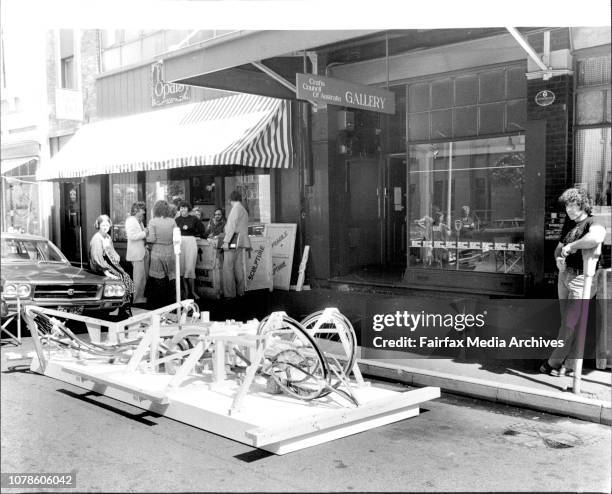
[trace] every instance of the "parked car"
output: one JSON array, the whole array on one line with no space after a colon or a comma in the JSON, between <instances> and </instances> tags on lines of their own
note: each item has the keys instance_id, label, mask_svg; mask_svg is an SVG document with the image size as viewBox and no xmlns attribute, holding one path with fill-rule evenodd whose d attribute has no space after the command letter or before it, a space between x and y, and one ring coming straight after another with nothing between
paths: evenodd
<instances>
[{"instance_id":1,"label":"parked car","mask_svg":"<svg viewBox=\"0 0 612 494\"><path fill-rule=\"evenodd\" d=\"M74 267L53 243L42 237L28 234L2 233L0 236L1 262L2 318L16 313L18 298L21 305L34 305L79 313L86 311L96 311L96 315L104 316L122 306L125 287L122 282L94 274L85 269Z\"/></svg>"}]
</instances>

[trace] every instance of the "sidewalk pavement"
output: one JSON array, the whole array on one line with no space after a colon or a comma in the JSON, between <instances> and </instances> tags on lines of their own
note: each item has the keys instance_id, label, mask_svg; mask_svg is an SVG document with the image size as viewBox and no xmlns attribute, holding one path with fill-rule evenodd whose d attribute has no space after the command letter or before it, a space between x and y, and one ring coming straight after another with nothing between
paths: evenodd
<instances>
[{"instance_id":1,"label":"sidewalk pavement","mask_svg":"<svg viewBox=\"0 0 612 494\"><path fill-rule=\"evenodd\" d=\"M416 386L438 386L443 391L511 405L539 410L598 423L612 424L612 379L610 369L598 370L590 368L591 362L585 359L581 383L581 394L572 393L573 376L556 377L539 373L540 360L489 360L482 362L435 358L402 358L402 353L389 352L377 353L377 359L363 359L359 361L362 373L373 377L387 379ZM212 320L262 318L273 311L282 310L295 319L301 320L312 312L328 307L336 307L350 319L359 338L364 318L364 306L389 297L389 294L381 294L318 288L313 290L299 292L275 290L272 294L266 291L250 292L238 304L223 300L215 301L206 300L200 303L201 309L210 311ZM445 303L450 299L455 300L455 295L436 294L429 296L444 299ZM393 294L394 299L403 295ZM369 348L368 357L373 353Z\"/></svg>"},{"instance_id":2,"label":"sidewalk pavement","mask_svg":"<svg viewBox=\"0 0 612 494\"><path fill-rule=\"evenodd\" d=\"M589 369L584 369L581 382L581 394L572 393L573 378L568 376L558 377L542 374L526 365L526 361L488 361L484 363L455 361L451 359L398 359L383 358L374 360L360 360L360 368L365 375L394 380L413 386L438 386L444 391L510 405L529 408L603 424L612 425L611 401L612 395L611 370L604 371Z\"/></svg>"},{"instance_id":3,"label":"sidewalk pavement","mask_svg":"<svg viewBox=\"0 0 612 494\"><path fill-rule=\"evenodd\" d=\"M531 360L490 360L479 362L437 358L403 358L401 353L386 351L378 354L376 359L359 359L361 371L367 376L401 382L411 386L438 386L443 391L515 406L524 407L598 423L612 425L612 380L610 370L597 370L589 368L587 360L583 370L581 394L572 393L573 378L569 376L556 377L539 373L539 362ZM305 292L251 292L239 304L231 301L200 301L201 309L210 311L211 320L243 320L255 318L261 319L271 312L282 309L298 321L314 311L327 307L336 307L351 320L359 336L363 305L366 300L372 301L377 295L373 294L339 292L334 290L319 289ZM9 351L20 353L34 348L30 338L25 338L21 348L3 344L2 353ZM143 309L133 309L135 314Z\"/></svg>"}]
</instances>

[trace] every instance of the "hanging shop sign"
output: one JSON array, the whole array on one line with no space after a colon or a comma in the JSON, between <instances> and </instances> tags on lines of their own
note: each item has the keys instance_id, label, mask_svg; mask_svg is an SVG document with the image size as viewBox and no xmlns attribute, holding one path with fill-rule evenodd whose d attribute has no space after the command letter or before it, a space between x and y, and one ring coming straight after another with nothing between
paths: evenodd
<instances>
[{"instance_id":1,"label":"hanging shop sign","mask_svg":"<svg viewBox=\"0 0 612 494\"><path fill-rule=\"evenodd\" d=\"M555 99L555 95L552 91L548 90L542 90L537 93L535 97L535 101L537 105L542 106L548 106L553 103Z\"/></svg>"},{"instance_id":2,"label":"hanging shop sign","mask_svg":"<svg viewBox=\"0 0 612 494\"><path fill-rule=\"evenodd\" d=\"M395 114L395 96L392 92L375 87L354 84L343 80L311 74L305 74L297 73L296 78L296 90L297 98L307 100L319 105L332 104L340 106L369 110L389 114Z\"/></svg>"},{"instance_id":3,"label":"hanging shop sign","mask_svg":"<svg viewBox=\"0 0 612 494\"><path fill-rule=\"evenodd\" d=\"M187 101L190 99L190 86L183 85L174 83L170 83L163 81L163 62L157 62L151 65L151 82L152 96L151 101L152 107L157 107Z\"/></svg>"}]
</instances>

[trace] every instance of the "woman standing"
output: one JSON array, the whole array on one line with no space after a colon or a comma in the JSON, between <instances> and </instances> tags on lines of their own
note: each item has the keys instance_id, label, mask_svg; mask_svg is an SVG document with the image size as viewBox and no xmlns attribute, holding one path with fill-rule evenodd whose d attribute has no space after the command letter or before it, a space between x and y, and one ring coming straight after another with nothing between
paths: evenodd
<instances>
[{"instance_id":1,"label":"woman standing","mask_svg":"<svg viewBox=\"0 0 612 494\"><path fill-rule=\"evenodd\" d=\"M90 242L89 258L92 271L114 279L119 279L125 284L125 292L123 297L124 303L123 307L119 311L119 315L124 315L131 316L131 308L130 310L131 299L134 292L134 284L131 278L123 269L120 264L120 256L115 250L109 233L112 223L109 216L105 215L100 215L95 221L94 226L97 231L92 238Z\"/></svg>"},{"instance_id":2,"label":"woman standing","mask_svg":"<svg viewBox=\"0 0 612 494\"><path fill-rule=\"evenodd\" d=\"M222 208L217 208L214 212L213 217L211 218L204 234L204 237L208 238L211 237L216 237L224 233L224 229L226 222Z\"/></svg>"},{"instance_id":3,"label":"woman standing","mask_svg":"<svg viewBox=\"0 0 612 494\"><path fill-rule=\"evenodd\" d=\"M171 281L175 279L175 262L172 239L173 235L173 230L176 225L168 202L164 200L157 200L153 206L152 215L153 216L148 225L148 230L147 241L151 246L149 273L149 277L156 285L151 292L159 296L157 301L164 305L170 298L162 295L169 292L165 286L167 280Z\"/></svg>"},{"instance_id":4,"label":"woman standing","mask_svg":"<svg viewBox=\"0 0 612 494\"><path fill-rule=\"evenodd\" d=\"M175 221L181 232L180 270L184 292L188 298L199 299L199 296L195 292L195 269L197 258L197 246L196 237L200 237L203 232L203 224L197 217L189 214L192 206L183 200L179 205L179 215Z\"/></svg>"}]
</instances>

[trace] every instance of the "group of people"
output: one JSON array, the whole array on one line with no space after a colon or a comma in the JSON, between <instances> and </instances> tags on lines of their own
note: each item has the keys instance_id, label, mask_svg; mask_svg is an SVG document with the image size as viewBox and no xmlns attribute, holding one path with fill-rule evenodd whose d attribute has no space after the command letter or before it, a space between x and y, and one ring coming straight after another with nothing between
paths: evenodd
<instances>
[{"instance_id":1,"label":"group of people","mask_svg":"<svg viewBox=\"0 0 612 494\"><path fill-rule=\"evenodd\" d=\"M126 260L132 264L132 277L121 267L119 254L115 250L110 232L112 225L110 217L104 214L97 218L94 225L96 231L90 242L89 258L92 271L111 278L122 280L126 288L124 299L124 315L130 316L130 306L145 306L148 301L145 292L148 282L151 286L150 292L158 295L165 292L163 284L176 279L175 255L173 245L173 231L177 226L181 233L180 264L180 275L185 298L200 299L195 289L196 267L198 251L197 238L214 239L219 248L223 266L223 293L226 298L245 295L244 252L251 247L248 235L248 214L241 202L242 198L238 190L230 194L231 211L226 221L222 208L216 208L212 217L206 226L201 219L201 211L193 210L188 202L182 201L175 208L165 200L156 201L152 210L152 217L145 227L146 204L140 201L134 203L125 223L127 242Z\"/></svg>"},{"instance_id":2,"label":"group of people","mask_svg":"<svg viewBox=\"0 0 612 494\"><path fill-rule=\"evenodd\" d=\"M425 241L440 241L445 242L452 238L453 232L444 213L435 204L432 209L432 216L426 215L414 221L421 230ZM422 258L425 265L429 266L433 265L442 267L450 262L450 255L449 250L445 247L422 247ZM465 237L471 237L476 226L476 222L470 212L470 207L465 204L462 208L462 216L455 221L455 231Z\"/></svg>"}]
</instances>

